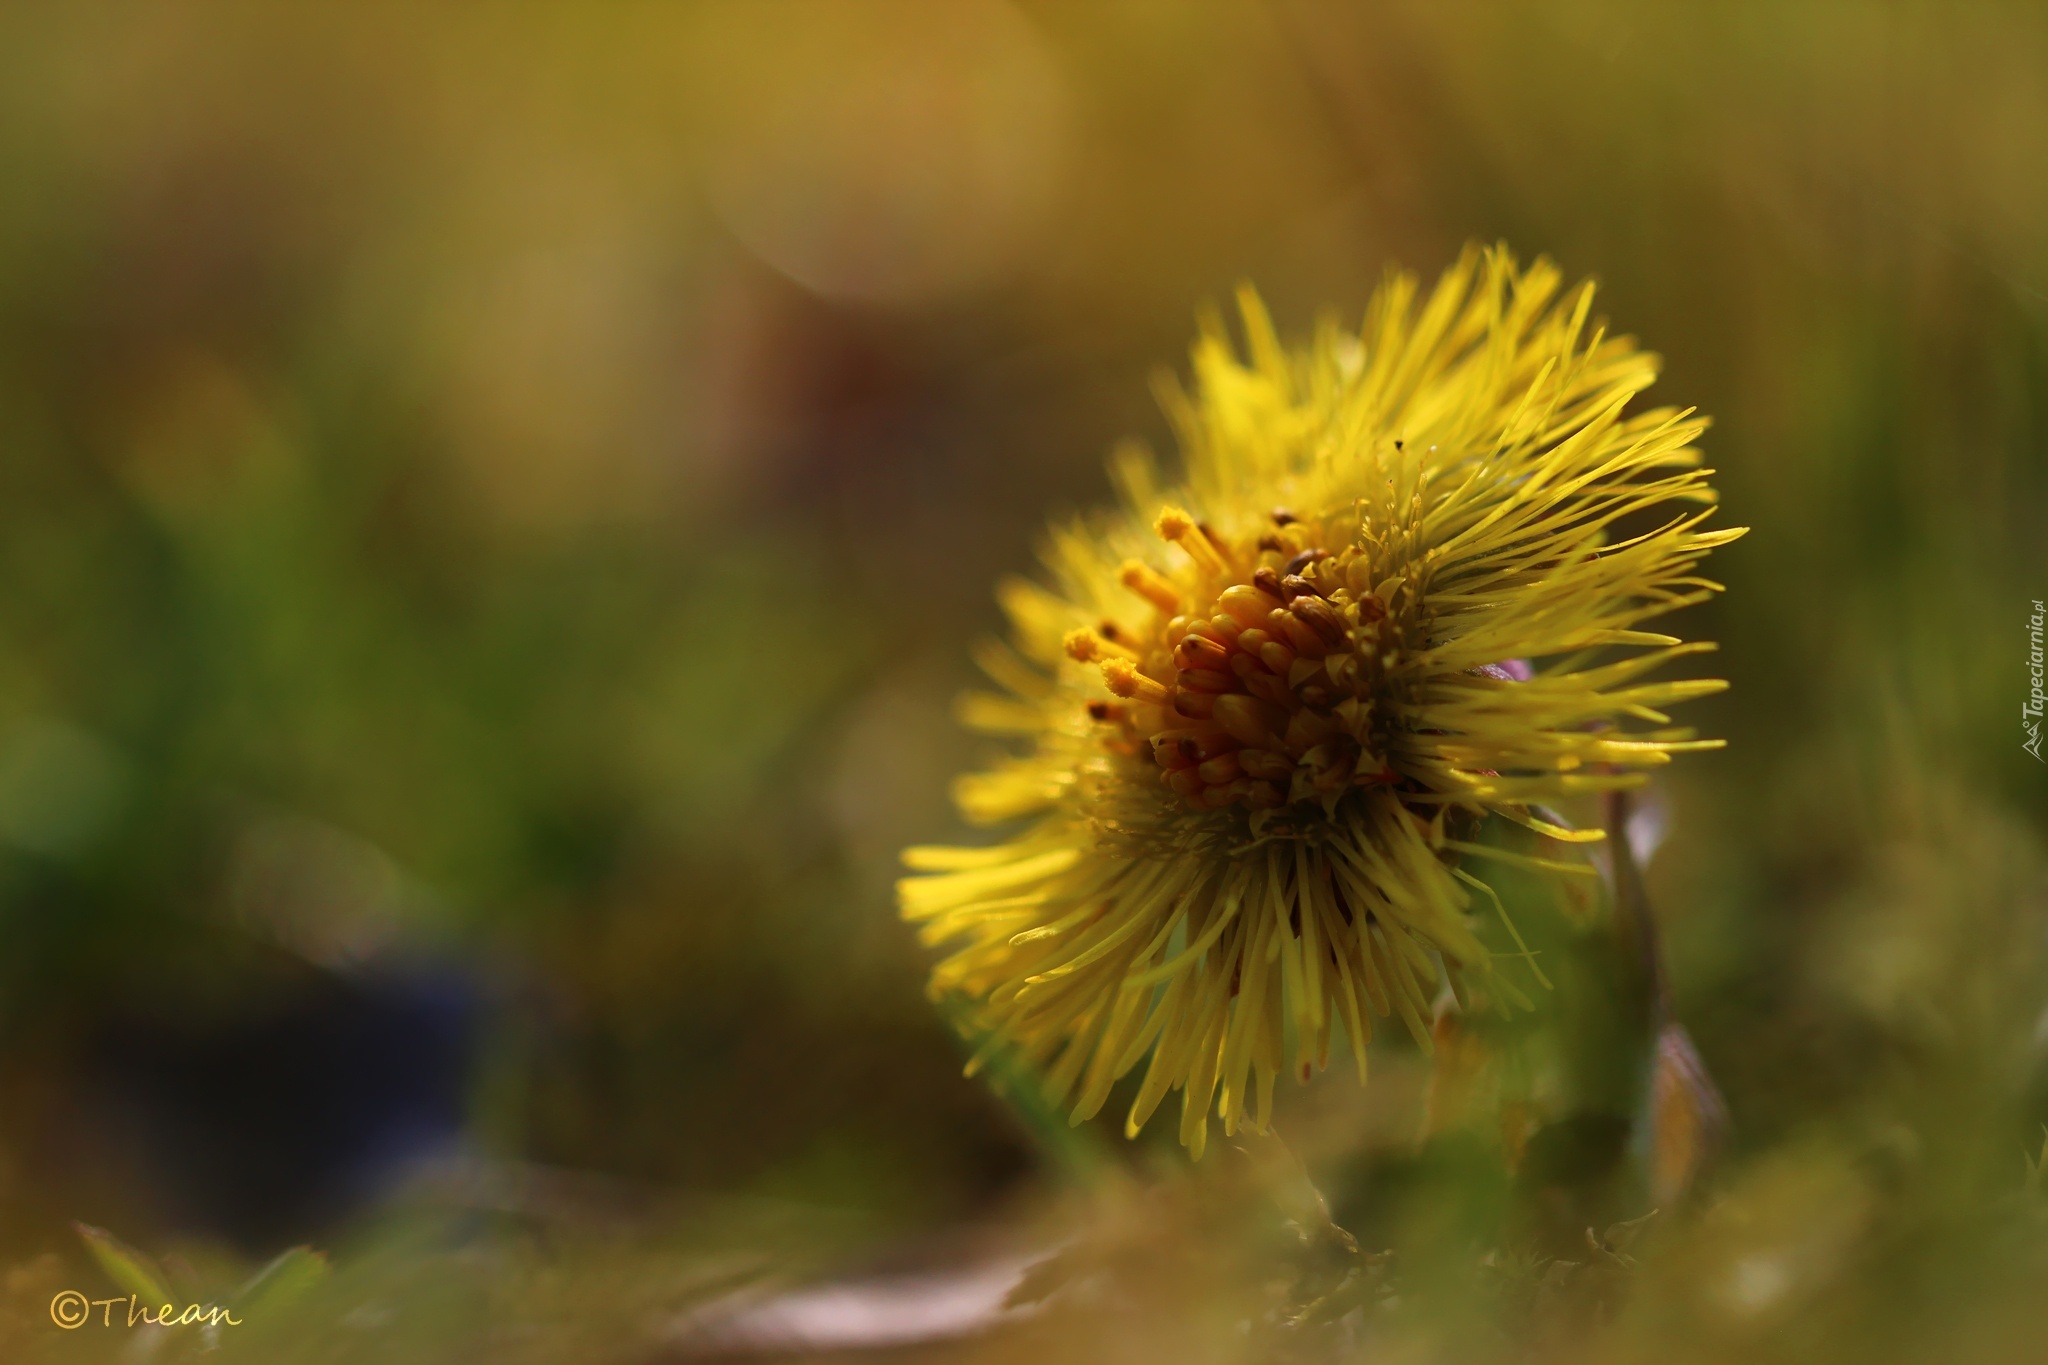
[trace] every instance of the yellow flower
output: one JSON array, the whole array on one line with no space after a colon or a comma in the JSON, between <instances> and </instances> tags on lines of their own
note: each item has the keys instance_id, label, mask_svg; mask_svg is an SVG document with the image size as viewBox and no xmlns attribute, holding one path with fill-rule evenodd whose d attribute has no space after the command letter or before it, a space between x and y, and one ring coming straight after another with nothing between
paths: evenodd
<instances>
[{"instance_id":1,"label":"yellow flower","mask_svg":"<svg viewBox=\"0 0 2048 1365\"><path fill-rule=\"evenodd\" d=\"M1417 310L1412 277L1389 278L1354 336L1326 323L1304 350L1284 350L1255 294L1240 294L1247 355L1241 361L1217 323L1206 324L1193 352L1195 394L1166 393L1186 467L1182 482L1162 488L1148 455L1126 448L1112 462L1123 510L1054 529L1044 554L1052 589L1015 579L1000 586L1016 646L984 645L979 661L1005 692L965 698L967 724L1022 740L1021 753L956 785L957 802L974 822L1030 821L1017 837L991 847L909 848L900 904L928 943L963 942L933 970L932 994L965 1000L969 1028L1026 1059L1078 1122L1099 1110L1115 1081L1151 1056L1126 1127L1134 1135L1171 1088L1184 1091L1180 1137L1199 1157L1213 1100L1227 1131L1267 1124L1274 1077L1287 1065L1307 1079L1343 1030L1364 1080L1372 1016L1398 1015L1426 1048L1436 983L1526 1003L1473 931L1471 911L1498 903L1460 857L1492 858L1569 874L1586 866L1473 842L1481 818L1496 815L1568 843L1600 838L1539 817L1535 803L1637 783L1676 751L1716 746L1670 726L1662 706L1721 690L1721 681L1644 681L1668 659L1711 648L1638 628L1719 588L1694 573L1705 552L1742 532L1699 530L1714 499L1693 443L1706 421L1672 409L1626 410L1655 376L1656 358L1588 323L1591 284L1560 297L1556 269L1469 250Z\"/></svg>"}]
</instances>

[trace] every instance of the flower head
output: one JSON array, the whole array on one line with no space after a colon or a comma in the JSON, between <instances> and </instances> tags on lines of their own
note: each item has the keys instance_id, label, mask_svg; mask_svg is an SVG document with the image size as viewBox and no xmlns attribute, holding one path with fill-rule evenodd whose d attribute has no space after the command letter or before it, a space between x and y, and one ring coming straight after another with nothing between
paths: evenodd
<instances>
[{"instance_id":1,"label":"flower head","mask_svg":"<svg viewBox=\"0 0 2048 1365\"><path fill-rule=\"evenodd\" d=\"M1589 324L1590 284L1560 297L1557 271L1496 252L1467 252L1417 309L1413 279L1395 276L1375 294L1359 334L1325 324L1302 350L1284 349L1256 296L1243 292L1244 358L1212 323L1194 346L1194 394L1166 391L1186 470L1169 488L1144 452L1127 448L1112 464L1125 506L1111 515L1054 528L1044 556L1053 585L1002 584L1015 646L985 645L979 661L1004 691L964 699L967 724L1023 740L1020 753L957 784L959 806L975 822L1029 821L1019 835L989 848L912 847L900 902L927 942L959 945L932 972L933 994L967 1001L969 1026L1036 1065L1078 1121L1098 1111L1116 1080L1150 1057L1126 1127L1133 1135L1172 1088L1184 1092L1180 1136L1199 1156L1213 1102L1227 1130L1265 1124L1277 1073L1321 1068L1337 1031L1348 1034L1362 1081L1373 1016L1398 1015L1424 1046L1437 984L1524 999L1473 929L1473 912L1499 905L1460 860L1485 856L1570 874L1584 863L1511 853L1472 838L1482 817L1500 816L1566 843L1599 838L1542 817L1540 802L1637 783L1676 751L1714 746L1670 725L1660 707L1722 689L1719 680L1648 681L1659 664L1712 646L1645 631L1644 622L1718 590L1694 571L1703 555L1742 532L1700 530L1714 500L1693 441L1706 422L1673 409L1627 410L1656 374L1655 358Z\"/></svg>"}]
</instances>

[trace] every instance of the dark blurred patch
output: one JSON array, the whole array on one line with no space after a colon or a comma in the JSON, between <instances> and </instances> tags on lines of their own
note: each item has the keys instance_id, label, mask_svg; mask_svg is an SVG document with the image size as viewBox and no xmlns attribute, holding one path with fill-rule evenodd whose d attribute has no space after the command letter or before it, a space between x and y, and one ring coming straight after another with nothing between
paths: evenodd
<instances>
[{"instance_id":1,"label":"dark blurred patch","mask_svg":"<svg viewBox=\"0 0 2048 1365\"><path fill-rule=\"evenodd\" d=\"M346 976L273 958L266 987L232 1008L182 997L174 982L157 979L95 1026L78 1063L79 1120L119 1132L118 1147L131 1164L125 1176L161 1222L152 1232L224 1236L254 1256L297 1241L330 1239L343 1218L368 1206L418 1165L453 1155L462 1133L480 1008L475 982L459 967L426 963L378 965ZM73 1135L44 1133L46 1143L63 1144Z\"/></svg>"}]
</instances>

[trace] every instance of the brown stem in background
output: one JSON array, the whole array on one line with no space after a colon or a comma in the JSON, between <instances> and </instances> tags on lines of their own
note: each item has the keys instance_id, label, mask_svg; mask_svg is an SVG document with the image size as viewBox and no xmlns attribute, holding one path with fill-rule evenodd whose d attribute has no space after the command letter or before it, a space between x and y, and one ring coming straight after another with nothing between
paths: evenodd
<instances>
[{"instance_id":1,"label":"brown stem in background","mask_svg":"<svg viewBox=\"0 0 2048 1365\"><path fill-rule=\"evenodd\" d=\"M1671 1019L1668 984L1657 927L1649 905L1644 879L1635 857L1627 828L1633 805L1629 791L1617 790L1606 793L1604 816L1614 898L1615 933L1625 960L1633 964L1638 975L1632 984L1641 992L1639 1019L1652 1037Z\"/></svg>"},{"instance_id":2,"label":"brown stem in background","mask_svg":"<svg viewBox=\"0 0 2048 1365\"><path fill-rule=\"evenodd\" d=\"M1649 1126L1648 1171L1651 1201L1665 1209L1682 1200L1725 1141L1729 1125L1726 1107L1686 1030L1674 1019L1659 935L1627 829L1633 803L1625 790L1607 794L1604 813L1614 896L1615 935L1624 960L1634 965L1632 1013L1652 1049L1645 1116Z\"/></svg>"}]
</instances>

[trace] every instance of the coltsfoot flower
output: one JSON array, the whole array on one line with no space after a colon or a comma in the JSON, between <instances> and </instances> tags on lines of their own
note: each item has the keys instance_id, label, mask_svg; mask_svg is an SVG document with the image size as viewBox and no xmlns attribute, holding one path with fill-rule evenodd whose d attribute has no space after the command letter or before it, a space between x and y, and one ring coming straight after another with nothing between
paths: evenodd
<instances>
[{"instance_id":1,"label":"coltsfoot flower","mask_svg":"<svg viewBox=\"0 0 2048 1365\"><path fill-rule=\"evenodd\" d=\"M1661 707L1722 689L1719 680L1646 681L1659 664L1710 647L1638 628L1719 588L1694 572L1706 552L1742 533L1699 529L1714 500L1694 442L1705 420L1666 408L1629 412L1657 359L1589 324L1590 283L1560 297L1558 271L1495 251L1466 253L1417 309L1413 279L1395 276L1377 292L1357 335L1326 323L1304 349L1284 349L1256 295L1241 294L1246 357L1211 322L1193 348L1194 394L1166 390L1186 472L1164 487L1149 456L1128 447L1112 463L1122 510L1054 529L1044 555L1052 587L1012 579L1000 587L1015 645L986 644L979 662L1004 691L963 700L968 725L1022 741L1014 757L956 784L958 805L976 823L1029 822L1012 840L989 847L909 848L900 904L927 942L961 945L933 969L933 996L961 1000L984 1049L1015 1048L1079 1122L1100 1110L1114 1082L1150 1057L1126 1126L1133 1136L1171 1089L1183 1091L1180 1139L1199 1156L1213 1105L1226 1128L1266 1126L1276 1074L1322 1068L1341 1030L1364 1080L1372 1018L1397 1015L1425 1048L1438 984L1526 1004L1526 996L1474 932L1475 912L1501 912L1491 890L1460 862L1490 858L1561 873L1586 872L1583 860L1513 853L1475 839L1483 817L1501 816L1561 842L1600 838L1541 818L1539 802L1638 783L1676 751L1716 746L1670 724Z\"/></svg>"}]
</instances>

